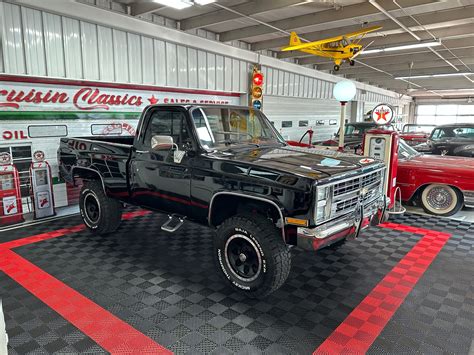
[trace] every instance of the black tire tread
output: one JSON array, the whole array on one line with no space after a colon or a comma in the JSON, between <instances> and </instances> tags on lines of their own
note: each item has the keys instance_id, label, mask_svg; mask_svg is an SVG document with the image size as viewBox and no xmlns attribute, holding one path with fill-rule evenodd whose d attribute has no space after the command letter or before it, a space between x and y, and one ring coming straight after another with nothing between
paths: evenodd
<instances>
[{"instance_id":1,"label":"black tire tread","mask_svg":"<svg viewBox=\"0 0 474 355\"><path fill-rule=\"evenodd\" d=\"M253 231L264 248L268 256L273 258L275 270L270 280L265 286L258 289L249 294L252 297L265 297L279 288L284 284L290 272L291 266L291 254L288 247L283 240L281 234L270 220L263 216L255 214L256 215L238 215L225 220L217 229L217 234L226 229L231 228L237 225L245 229Z\"/></svg>"},{"instance_id":2,"label":"black tire tread","mask_svg":"<svg viewBox=\"0 0 474 355\"><path fill-rule=\"evenodd\" d=\"M122 213L122 207L121 203L117 200L110 198L106 195L100 182L96 180L92 180L85 182L82 190L88 189L93 190L97 197L100 201L101 206L104 206L101 210L102 216L101 220L101 224L98 228L94 229L89 229L93 232L99 234L104 234L113 232L117 230L120 225L121 221Z\"/></svg>"}]
</instances>

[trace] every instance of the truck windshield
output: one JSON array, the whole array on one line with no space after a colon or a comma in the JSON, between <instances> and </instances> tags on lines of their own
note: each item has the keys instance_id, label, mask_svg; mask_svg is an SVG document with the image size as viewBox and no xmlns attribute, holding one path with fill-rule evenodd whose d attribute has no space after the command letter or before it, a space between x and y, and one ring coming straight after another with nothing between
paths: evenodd
<instances>
[{"instance_id":1,"label":"truck windshield","mask_svg":"<svg viewBox=\"0 0 474 355\"><path fill-rule=\"evenodd\" d=\"M200 107L192 110L192 116L201 145L207 150L214 149L224 148L230 145L243 145L254 144L258 145L277 144L285 143L284 141L272 127L270 122L266 118L260 111L251 109L241 108L209 107Z\"/></svg>"}]
</instances>

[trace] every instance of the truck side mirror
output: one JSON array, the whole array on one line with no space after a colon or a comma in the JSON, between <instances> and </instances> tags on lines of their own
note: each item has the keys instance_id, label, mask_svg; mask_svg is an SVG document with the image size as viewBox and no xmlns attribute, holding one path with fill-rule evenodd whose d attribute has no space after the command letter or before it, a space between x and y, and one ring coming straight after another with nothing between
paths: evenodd
<instances>
[{"instance_id":1,"label":"truck side mirror","mask_svg":"<svg viewBox=\"0 0 474 355\"><path fill-rule=\"evenodd\" d=\"M159 151L170 150L172 149L174 145L173 138L169 136L156 135L151 138L151 146L152 150Z\"/></svg>"}]
</instances>

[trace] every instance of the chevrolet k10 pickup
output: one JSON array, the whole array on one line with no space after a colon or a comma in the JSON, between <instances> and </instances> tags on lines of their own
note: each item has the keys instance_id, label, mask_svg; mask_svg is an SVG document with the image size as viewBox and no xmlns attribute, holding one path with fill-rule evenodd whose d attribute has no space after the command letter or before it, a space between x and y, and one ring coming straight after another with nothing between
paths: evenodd
<instances>
[{"instance_id":1,"label":"chevrolet k10 pickup","mask_svg":"<svg viewBox=\"0 0 474 355\"><path fill-rule=\"evenodd\" d=\"M264 297L283 285L290 271L290 246L296 246L306 249L315 250L359 235L361 229L383 222L387 203L383 190L385 166L376 160L339 152L292 147L288 146L263 113L246 107L207 105L153 105L147 107L141 116L135 137L113 137L65 138L61 139L58 155L61 176L67 181L75 183L83 182L80 198L80 211L85 225L94 233L111 233L119 227L124 204L135 205L169 214L169 218L162 226L163 231L174 232L187 220L216 229L213 250L216 267L230 286L252 297Z\"/></svg>"}]
</instances>

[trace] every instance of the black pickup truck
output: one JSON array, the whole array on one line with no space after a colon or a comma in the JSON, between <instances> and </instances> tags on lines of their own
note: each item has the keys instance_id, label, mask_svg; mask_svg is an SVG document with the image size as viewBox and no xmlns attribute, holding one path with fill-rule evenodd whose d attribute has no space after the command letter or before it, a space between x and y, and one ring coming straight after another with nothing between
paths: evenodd
<instances>
[{"instance_id":1,"label":"black pickup truck","mask_svg":"<svg viewBox=\"0 0 474 355\"><path fill-rule=\"evenodd\" d=\"M123 205L130 204L166 213L170 216L161 229L173 233L187 219L216 229L213 251L217 268L230 285L252 297L264 296L276 290L285 282L290 270L290 247L295 246L315 250L346 239L357 237L362 228L380 223L384 219L387 202L383 192L385 165L372 159L331 151L289 147L262 112L245 107L200 105L153 105L146 108L141 116L135 137L112 137L66 138L61 139L58 157L62 177L69 182L83 181L80 197L80 210L85 225L94 233L111 233L119 227Z\"/></svg>"}]
</instances>

